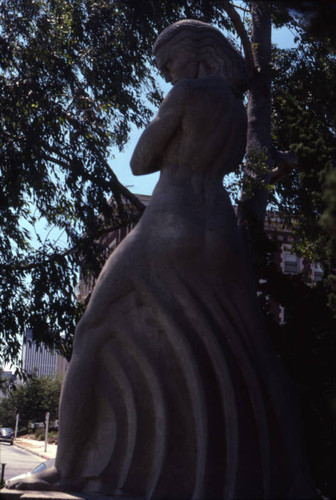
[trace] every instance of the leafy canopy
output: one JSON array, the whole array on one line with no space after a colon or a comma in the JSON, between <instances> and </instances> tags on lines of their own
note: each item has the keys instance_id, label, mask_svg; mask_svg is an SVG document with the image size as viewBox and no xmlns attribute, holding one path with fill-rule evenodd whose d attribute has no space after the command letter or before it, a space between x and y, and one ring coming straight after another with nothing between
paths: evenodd
<instances>
[{"instance_id":1,"label":"leafy canopy","mask_svg":"<svg viewBox=\"0 0 336 500\"><path fill-rule=\"evenodd\" d=\"M69 357L73 332L81 311L74 294L79 265L84 259L86 274L97 275L104 258L100 241L107 230L137 219L143 208L141 203L119 183L108 164L108 157L126 143L131 122L142 128L151 118L150 104L159 102L160 94L154 82L151 66L151 47L159 31L182 15L200 16L206 20L222 16L206 2L158 2L91 0L9 0L0 4L0 252L0 349L4 360L14 360L18 354L25 326L33 329L35 339L54 346Z\"/></svg>"},{"instance_id":2,"label":"leafy canopy","mask_svg":"<svg viewBox=\"0 0 336 500\"><path fill-rule=\"evenodd\" d=\"M46 412L50 412L50 422L58 418L58 413L61 385L60 379L53 379L46 377L32 378L23 384L18 386L14 386L7 396L0 401L0 425L15 428L16 414L19 413L19 424L20 428L28 428L30 422L44 422Z\"/></svg>"}]
</instances>

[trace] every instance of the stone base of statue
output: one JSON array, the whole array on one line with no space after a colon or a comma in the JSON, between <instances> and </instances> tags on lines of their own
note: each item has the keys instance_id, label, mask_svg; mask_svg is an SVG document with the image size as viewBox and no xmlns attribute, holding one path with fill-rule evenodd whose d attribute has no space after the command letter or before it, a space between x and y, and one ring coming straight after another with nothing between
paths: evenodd
<instances>
[{"instance_id":1,"label":"stone base of statue","mask_svg":"<svg viewBox=\"0 0 336 500\"><path fill-rule=\"evenodd\" d=\"M8 489L4 488L5 489L0 490L0 496L1 500L120 500L120 497L108 496L91 493L69 493L53 491L39 491L17 490ZM132 498L123 497L123 500L141 500L138 498Z\"/></svg>"}]
</instances>

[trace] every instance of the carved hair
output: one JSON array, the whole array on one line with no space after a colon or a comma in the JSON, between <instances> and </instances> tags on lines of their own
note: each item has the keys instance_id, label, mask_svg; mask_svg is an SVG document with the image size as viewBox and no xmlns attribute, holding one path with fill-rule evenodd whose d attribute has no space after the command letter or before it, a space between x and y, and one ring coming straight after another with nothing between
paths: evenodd
<instances>
[{"instance_id":1,"label":"carved hair","mask_svg":"<svg viewBox=\"0 0 336 500\"><path fill-rule=\"evenodd\" d=\"M165 46L169 47L176 45L190 49L195 55L197 61L203 64L207 74L220 74L226 78L233 91L241 96L248 88L248 81L247 70L244 58L240 54L218 29L211 25L200 21L195 20L186 19L174 23L163 30L158 37L153 48L153 55L155 56L159 49Z\"/></svg>"}]
</instances>

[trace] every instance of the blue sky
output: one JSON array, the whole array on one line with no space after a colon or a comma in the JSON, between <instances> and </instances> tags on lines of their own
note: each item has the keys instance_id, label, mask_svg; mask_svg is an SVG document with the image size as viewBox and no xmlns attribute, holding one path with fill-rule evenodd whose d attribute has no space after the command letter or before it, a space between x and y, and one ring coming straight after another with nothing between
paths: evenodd
<instances>
[{"instance_id":1,"label":"blue sky","mask_svg":"<svg viewBox=\"0 0 336 500\"><path fill-rule=\"evenodd\" d=\"M110 161L111 167L121 183L128 187L131 192L138 194L151 194L159 178L159 173L140 176L134 176L132 173L129 165L133 150L142 131L133 126L130 136L130 138L123 152L116 154L114 159ZM272 36L272 41L281 48L290 48L294 47L294 36L290 30L286 28L279 29L273 29ZM166 94L170 88L170 84L166 84L162 79L161 86Z\"/></svg>"}]
</instances>

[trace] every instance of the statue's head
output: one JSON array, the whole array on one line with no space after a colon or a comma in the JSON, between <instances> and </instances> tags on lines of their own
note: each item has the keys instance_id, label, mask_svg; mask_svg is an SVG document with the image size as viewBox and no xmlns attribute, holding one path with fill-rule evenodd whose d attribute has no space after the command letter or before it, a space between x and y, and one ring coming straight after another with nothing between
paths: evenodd
<instances>
[{"instance_id":1,"label":"statue's head","mask_svg":"<svg viewBox=\"0 0 336 500\"><path fill-rule=\"evenodd\" d=\"M205 77L214 74L219 74L225 77L229 84L236 93L241 94L248 88L248 79L246 65L242 56L217 28L200 21L186 19L175 23L164 29L158 37L153 48L153 53L158 67L167 80L172 82L173 84L181 78L192 78Z\"/></svg>"}]
</instances>

